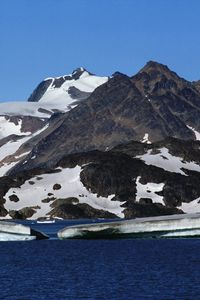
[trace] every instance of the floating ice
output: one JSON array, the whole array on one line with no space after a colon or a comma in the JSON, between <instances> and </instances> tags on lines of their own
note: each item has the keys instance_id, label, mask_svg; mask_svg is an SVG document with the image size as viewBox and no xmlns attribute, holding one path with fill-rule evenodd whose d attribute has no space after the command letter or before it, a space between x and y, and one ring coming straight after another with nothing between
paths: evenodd
<instances>
[{"instance_id":1,"label":"floating ice","mask_svg":"<svg viewBox=\"0 0 200 300\"><path fill-rule=\"evenodd\" d=\"M175 215L154 217L142 218L138 218L130 220L125 220L114 222L101 223L72 226L67 227L63 229L58 232L58 237L62 239L73 238L106 238L125 237L129 236L134 237L142 237L146 236L151 237L167 237L196 236L200 235L200 214L184 214L182 215Z\"/></svg>"},{"instance_id":2,"label":"floating ice","mask_svg":"<svg viewBox=\"0 0 200 300\"><path fill-rule=\"evenodd\" d=\"M24 225L11 222L0 221L0 241L25 241L37 239L42 239L47 238L47 236L37 231L33 230L28 226L24 226Z\"/></svg>"}]
</instances>

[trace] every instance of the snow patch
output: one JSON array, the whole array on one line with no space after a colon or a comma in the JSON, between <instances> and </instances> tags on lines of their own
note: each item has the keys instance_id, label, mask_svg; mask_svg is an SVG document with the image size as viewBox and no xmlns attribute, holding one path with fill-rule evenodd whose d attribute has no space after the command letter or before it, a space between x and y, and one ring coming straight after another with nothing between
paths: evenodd
<instances>
[{"instance_id":1,"label":"snow patch","mask_svg":"<svg viewBox=\"0 0 200 300\"><path fill-rule=\"evenodd\" d=\"M22 121L20 118L17 125L9 120L4 116L0 116L0 139L8 136L12 134L19 135L28 135L32 133L30 132L22 132L21 128L22 126Z\"/></svg>"},{"instance_id":2,"label":"snow patch","mask_svg":"<svg viewBox=\"0 0 200 300\"><path fill-rule=\"evenodd\" d=\"M163 190L164 184L165 183L158 183L160 184L150 182L146 184L141 184L140 182L140 178L142 177L138 176L136 180L136 187L137 191L136 196L136 202L139 202L140 198L151 198L153 203L160 203L164 205L165 205L163 201L163 197L159 195L156 194L156 192L159 192Z\"/></svg>"},{"instance_id":3,"label":"snow patch","mask_svg":"<svg viewBox=\"0 0 200 300\"><path fill-rule=\"evenodd\" d=\"M151 142L149 140L149 134L147 133L146 132L142 140L140 141L143 143L151 144Z\"/></svg>"},{"instance_id":4,"label":"snow patch","mask_svg":"<svg viewBox=\"0 0 200 300\"><path fill-rule=\"evenodd\" d=\"M153 154L151 149L147 151L147 153L143 155L135 157L138 158L142 160L148 165L152 165L163 169L170 172L180 173L181 174L187 176L187 174L180 168L183 168L194 171L200 172L200 167L197 163L193 162L183 162L181 157L172 156L167 148L163 148L159 149L160 153Z\"/></svg>"},{"instance_id":5,"label":"snow patch","mask_svg":"<svg viewBox=\"0 0 200 300\"><path fill-rule=\"evenodd\" d=\"M189 213L200 213L200 198L198 198L188 203L186 203L182 202L181 206L177 208L181 208L180 209L184 211L182 212Z\"/></svg>"},{"instance_id":6,"label":"snow patch","mask_svg":"<svg viewBox=\"0 0 200 300\"><path fill-rule=\"evenodd\" d=\"M200 132L196 131L195 128L191 127L192 126L187 125L188 128L194 132L196 139L196 140L200 140Z\"/></svg>"}]
</instances>

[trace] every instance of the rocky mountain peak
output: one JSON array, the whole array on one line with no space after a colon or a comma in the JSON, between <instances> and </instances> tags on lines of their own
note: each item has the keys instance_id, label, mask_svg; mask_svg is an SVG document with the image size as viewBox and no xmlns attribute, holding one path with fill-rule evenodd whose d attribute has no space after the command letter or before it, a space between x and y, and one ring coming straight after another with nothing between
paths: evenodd
<instances>
[{"instance_id":1,"label":"rocky mountain peak","mask_svg":"<svg viewBox=\"0 0 200 300\"><path fill-rule=\"evenodd\" d=\"M126 76L126 77L128 76L118 71L117 71L113 73L112 76L112 77L116 77L119 76L117 77L122 76Z\"/></svg>"},{"instance_id":2,"label":"rocky mountain peak","mask_svg":"<svg viewBox=\"0 0 200 300\"><path fill-rule=\"evenodd\" d=\"M174 72L167 67L167 66L157 62L153 61L150 61L146 63L146 64L136 75L132 77L132 80L140 91L144 94L151 94L162 95L167 93L165 92L168 92L176 94L178 90L182 90L185 86L192 85L184 79L180 77Z\"/></svg>"},{"instance_id":3,"label":"rocky mountain peak","mask_svg":"<svg viewBox=\"0 0 200 300\"><path fill-rule=\"evenodd\" d=\"M140 73L144 72L148 73L157 72L166 74L167 73L172 73L172 71L168 68L169 67L161 63L155 62L157 61L150 61L152 60L148 61L145 65L139 72Z\"/></svg>"},{"instance_id":4,"label":"rocky mountain peak","mask_svg":"<svg viewBox=\"0 0 200 300\"><path fill-rule=\"evenodd\" d=\"M75 69L74 69L72 73L72 75L79 73L80 75L80 73L83 74L84 72L88 72L89 73L84 67L79 67Z\"/></svg>"}]
</instances>

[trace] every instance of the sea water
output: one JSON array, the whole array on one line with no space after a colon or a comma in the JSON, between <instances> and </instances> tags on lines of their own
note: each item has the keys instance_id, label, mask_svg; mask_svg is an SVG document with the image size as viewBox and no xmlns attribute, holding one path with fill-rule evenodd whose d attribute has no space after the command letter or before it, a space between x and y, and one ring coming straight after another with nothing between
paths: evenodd
<instances>
[{"instance_id":1,"label":"sea water","mask_svg":"<svg viewBox=\"0 0 200 300\"><path fill-rule=\"evenodd\" d=\"M59 240L55 237L57 231L68 224L72 225L77 222L57 222L53 224L31 224L36 229L41 230L49 234L51 239L47 240L23 242L0 242L0 300L74 300L85 299L96 300L113 299L117 300L138 299L159 299L181 299L200 299L200 239L138 239L104 240Z\"/></svg>"}]
</instances>

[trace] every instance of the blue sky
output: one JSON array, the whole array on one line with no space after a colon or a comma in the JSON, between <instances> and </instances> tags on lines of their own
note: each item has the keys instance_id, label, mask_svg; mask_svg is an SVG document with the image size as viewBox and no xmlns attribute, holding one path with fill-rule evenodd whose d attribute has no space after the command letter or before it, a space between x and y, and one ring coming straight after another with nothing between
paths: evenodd
<instances>
[{"instance_id":1,"label":"blue sky","mask_svg":"<svg viewBox=\"0 0 200 300\"><path fill-rule=\"evenodd\" d=\"M154 60L166 64L180 75L189 80L195 80L200 79L200 36L199 32L200 24L200 0L195 0L1 0L0 17L0 101L25 100L36 86L43 78L68 74L77 67L83 66L92 72L101 75L109 75L118 70L129 75L136 73L148 60Z\"/></svg>"}]
</instances>

